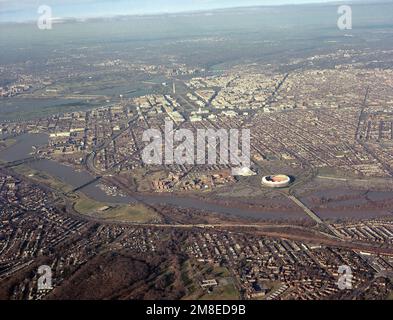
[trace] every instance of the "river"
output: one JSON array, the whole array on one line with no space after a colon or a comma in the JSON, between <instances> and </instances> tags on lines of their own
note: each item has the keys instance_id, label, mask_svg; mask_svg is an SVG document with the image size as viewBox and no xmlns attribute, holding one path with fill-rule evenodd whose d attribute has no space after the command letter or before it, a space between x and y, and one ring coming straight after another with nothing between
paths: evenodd
<instances>
[{"instance_id":1,"label":"river","mask_svg":"<svg viewBox=\"0 0 393 320\"><path fill-rule=\"evenodd\" d=\"M275 212L261 211L257 209L244 209L207 202L202 200L189 197L173 195L145 195L139 194L134 197L130 196L114 196L108 195L99 188L100 181L86 187L81 191L87 196L97 201L113 204L129 204L141 201L151 205L169 205L177 207L192 209L197 209L222 214L247 218L274 220L279 219L301 219L305 216L300 212L289 213L287 212ZM85 171L79 171L69 166L64 165L48 159L43 159L27 164L31 168L48 174L59 179L65 183L76 188L92 180L96 177ZM48 136L44 134L25 134L15 138L16 143L4 151L0 152L0 159L9 162L14 161L30 157L33 151L35 146L42 146L48 142Z\"/></svg>"}]
</instances>

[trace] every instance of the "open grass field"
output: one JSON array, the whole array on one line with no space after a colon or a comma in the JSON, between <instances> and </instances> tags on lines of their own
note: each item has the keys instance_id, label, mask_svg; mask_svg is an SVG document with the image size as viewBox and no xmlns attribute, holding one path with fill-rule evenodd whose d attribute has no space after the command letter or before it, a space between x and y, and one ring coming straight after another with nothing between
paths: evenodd
<instances>
[{"instance_id":1,"label":"open grass field","mask_svg":"<svg viewBox=\"0 0 393 320\"><path fill-rule=\"evenodd\" d=\"M78 213L100 219L108 221L130 222L141 223L146 223L159 220L159 215L151 209L141 204L132 204L128 205L126 204L116 205L100 202L90 199L84 195L78 192L78 198L74 204L74 208Z\"/></svg>"},{"instance_id":2,"label":"open grass field","mask_svg":"<svg viewBox=\"0 0 393 320\"><path fill-rule=\"evenodd\" d=\"M196 264L189 261L183 264L181 272L183 280L187 286L188 294L183 300L237 300L240 298L238 289L236 287L234 278L231 275L228 269L224 267L217 267L207 264L202 265L198 263ZM201 280L214 279L219 283L216 287L211 287L210 291L201 287Z\"/></svg>"},{"instance_id":3,"label":"open grass field","mask_svg":"<svg viewBox=\"0 0 393 320\"><path fill-rule=\"evenodd\" d=\"M223 285L221 284L210 293L208 293L204 295L199 298L201 300L238 300L239 298L239 294L234 284L230 283Z\"/></svg>"},{"instance_id":4,"label":"open grass field","mask_svg":"<svg viewBox=\"0 0 393 320\"><path fill-rule=\"evenodd\" d=\"M21 166L14 167L13 170L18 173L29 178L30 179L37 182L37 183L41 183L50 187L56 190L58 190L65 193L72 191L72 186L66 184L60 180L50 175L43 172L38 171L31 168L26 165L19 165Z\"/></svg>"}]
</instances>

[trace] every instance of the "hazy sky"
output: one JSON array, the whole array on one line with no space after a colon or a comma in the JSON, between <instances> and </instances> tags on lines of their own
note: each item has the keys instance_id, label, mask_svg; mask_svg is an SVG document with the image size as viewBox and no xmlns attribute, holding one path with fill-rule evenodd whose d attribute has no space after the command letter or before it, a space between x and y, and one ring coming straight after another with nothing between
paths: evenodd
<instances>
[{"instance_id":1,"label":"hazy sky","mask_svg":"<svg viewBox=\"0 0 393 320\"><path fill-rule=\"evenodd\" d=\"M0 21L15 21L34 20L40 15L36 12L40 5L48 5L52 7L53 16L58 17L88 17L107 16L123 14L125 15L134 14L150 14L187 11L196 10L205 10L219 8L225 8L242 6L263 5L297 4L302 3L329 2L333 2L333 0L110 0L12 0L0 0Z\"/></svg>"}]
</instances>

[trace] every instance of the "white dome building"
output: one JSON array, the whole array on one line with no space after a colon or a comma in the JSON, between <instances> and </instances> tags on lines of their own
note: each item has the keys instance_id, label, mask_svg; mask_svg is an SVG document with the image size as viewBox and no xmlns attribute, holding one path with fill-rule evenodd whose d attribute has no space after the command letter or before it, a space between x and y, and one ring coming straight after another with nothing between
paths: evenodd
<instances>
[{"instance_id":1,"label":"white dome building","mask_svg":"<svg viewBox=\"0 0 393 320\"><path fill-rule=\"evenodd\" d=\"M249 168L247 167L243 167L241 168L233 168L232 171L232 175L235 176L240 176L247 177L254 176L257 174Z\"/></svg>"}]
</instances>

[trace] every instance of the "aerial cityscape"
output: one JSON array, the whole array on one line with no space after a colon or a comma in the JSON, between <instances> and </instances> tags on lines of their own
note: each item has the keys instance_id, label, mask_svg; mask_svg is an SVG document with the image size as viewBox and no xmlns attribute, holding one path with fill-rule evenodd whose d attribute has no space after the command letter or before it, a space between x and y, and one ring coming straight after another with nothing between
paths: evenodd
<instances>
[{"instance_id":1,"label":"aerial cityscape","mask_svg":"<svg viewBox=\"0 0 393 320\"><path fill-rule=\"evenodd\" d=\"M209 1L198 7L187 1L158 1L161 10L121 1L103 16L109 1L97 5L97 16L88 13L92 1L81 1L80 6L66 1L50 1L41 9L30 1L0 1L0 300L377 300L393 300L393 1L351 1L347 3L323 1L281 1L277 7L272 1L227 2ZM76 5L79 16L70 16Z\"/></svg>"}]
</instances>

